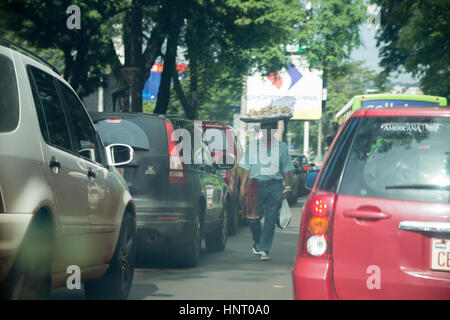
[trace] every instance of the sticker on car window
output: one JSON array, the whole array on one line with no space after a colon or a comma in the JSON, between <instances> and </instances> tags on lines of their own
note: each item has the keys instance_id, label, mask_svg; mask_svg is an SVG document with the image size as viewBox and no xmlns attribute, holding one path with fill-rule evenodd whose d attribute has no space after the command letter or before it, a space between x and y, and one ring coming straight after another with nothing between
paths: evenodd
<instances>
[{"instance_id":1,"label":"sticker on car window","mask_svg":"<svg viewBox=\"0 0 450 320\"><path fill-rule=\"evenodd\" d=\"M385 123L381 125L381 129L384 131L405 132L429 132L438 133L438 132L440 128L440 124L438 123Z\"/></svg>"}]
</instances>

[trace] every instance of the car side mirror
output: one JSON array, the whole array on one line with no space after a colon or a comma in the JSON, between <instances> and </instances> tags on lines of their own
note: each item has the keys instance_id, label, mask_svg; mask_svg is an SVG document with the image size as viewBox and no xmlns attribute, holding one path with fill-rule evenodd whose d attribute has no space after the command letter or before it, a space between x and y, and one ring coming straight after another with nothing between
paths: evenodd
<instances>
[{"instance_id":1,"label":"car side mirror","mask_svg":"<svg viewBox=\"0 0 450 320\"><path fill-rule=\"evenodd\" d=\"M106 152L108 164L110 166L119 166L129 164L134 158L134 152L133 148L128 145L122 144L111 144L106 147Z\"/></svg>"}]
</instances>

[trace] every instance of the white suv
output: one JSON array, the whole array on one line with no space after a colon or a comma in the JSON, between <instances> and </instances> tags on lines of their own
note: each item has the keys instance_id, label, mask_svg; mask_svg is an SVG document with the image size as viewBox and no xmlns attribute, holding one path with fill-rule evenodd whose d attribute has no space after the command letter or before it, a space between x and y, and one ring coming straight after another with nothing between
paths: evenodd
<instances>
[{"instance_id":1,"label":"white suv","mask_svg":"<svg viewBox=\"0 0 450 320\"><path fill-rule=\"evenodd\" d=\"M0 297L5 299L25 299L44 298L51 289L66 285L71 270L80 270L85 292L88 298L103 298L122 299L127 297L132 283L135 261L135 243L136 228L134 203L123 178L114 166L129 163L133 158L133 150L127 145L111 145L105 148L82 103L66 81L46 62L33 54L6 41L0 40Z\"/></svg>"}]
</instances>

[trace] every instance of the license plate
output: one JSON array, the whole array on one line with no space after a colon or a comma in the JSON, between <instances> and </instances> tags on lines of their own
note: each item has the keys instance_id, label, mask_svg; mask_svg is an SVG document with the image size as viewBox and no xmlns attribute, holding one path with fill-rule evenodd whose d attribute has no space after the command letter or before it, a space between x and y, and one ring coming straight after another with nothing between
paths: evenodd
<instances>
[{"instance_id":1,"label":"license plate","mask_svg":"<svg viewBox=\"0 0 450 320\"><path fill-rule=\"evenodd\" d=\"M431 238L431 270L445 271L450 272L450 239L443 239Z\"/></svg>"}]
</instances>

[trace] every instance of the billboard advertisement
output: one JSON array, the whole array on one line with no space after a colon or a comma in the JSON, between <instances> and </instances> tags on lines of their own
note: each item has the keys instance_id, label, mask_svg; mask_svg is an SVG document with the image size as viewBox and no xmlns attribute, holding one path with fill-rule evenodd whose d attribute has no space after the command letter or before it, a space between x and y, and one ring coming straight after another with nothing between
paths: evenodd
<instances>
[{"instance_id":1,"label":"billboard advertisement","mask_svg":"<svg viewBox=\"0 0 450 320\"><path fill-rule=\"evenodd\" d=\"M292 109L293 115L292 120L317 120L321 118L322 114L322 71L314 70L309 70L308 66L300 60L299 56L292 56L291 62L285 69L267 76L257 73L247 78L247 115L251 110L258 109L270 106L274 107L287 106Z\"/></svg>"}]
</instances>

